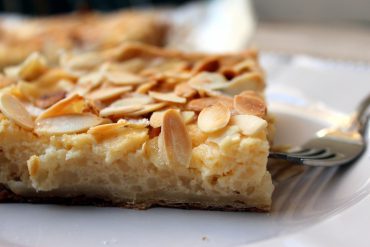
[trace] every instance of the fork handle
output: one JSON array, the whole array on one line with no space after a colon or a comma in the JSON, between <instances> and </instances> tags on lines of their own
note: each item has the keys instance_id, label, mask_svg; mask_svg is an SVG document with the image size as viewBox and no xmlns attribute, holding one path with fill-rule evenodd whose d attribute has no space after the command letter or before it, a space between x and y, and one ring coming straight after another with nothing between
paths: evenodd
<instances>
[{"instance_id":1,"label":"fork handle","mask_svg":"<svg viewBox=\"0 0 370 247\"><path fill-rule=\"evenodd\" d=\"M368 124L370 119L370 94L365 98L363 99L359 105L355 114L354 125L355 128L356 126L359 132L362 136L365 136L367 129Z\"/></svg>"}]
</instances>

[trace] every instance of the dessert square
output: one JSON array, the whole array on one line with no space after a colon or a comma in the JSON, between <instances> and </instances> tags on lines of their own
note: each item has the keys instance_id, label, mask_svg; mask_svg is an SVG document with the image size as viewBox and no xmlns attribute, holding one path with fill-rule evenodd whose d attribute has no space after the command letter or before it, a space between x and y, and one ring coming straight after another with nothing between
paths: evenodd
<instances>
[{"instance_id":1,"label":"dessert square","mask_svg":"<svg viewBox=\"0 0 370 247\"><path fill-rule=\"evenodd\" d=\"M58 66L51 65L38 53L31 54L21 65L6 68L0 83L0 182L2 186L1 201L12 201L47 202L108 205L143 209L155 206L243 211L269 211L273 189L270 173L266 169L270 140L273 135L273 123L269 117L263 95L265 86L263 73L258 63L256 51L250 50L236 54L215 55L182 53L139 43L126 43L119 47L102 51L79 54L64 53Z\"/></svg>"}]
</instances>

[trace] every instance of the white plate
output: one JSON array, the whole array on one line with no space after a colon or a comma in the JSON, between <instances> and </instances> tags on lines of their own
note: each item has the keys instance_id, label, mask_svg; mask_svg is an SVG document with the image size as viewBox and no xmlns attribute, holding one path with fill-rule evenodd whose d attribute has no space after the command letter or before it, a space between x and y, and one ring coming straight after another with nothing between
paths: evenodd
<instances>
[{"instance_id":1,"label":"white plate","mask_svg":"<svg viewBox=\"0 0 370 247\"><path fill-rule=\"evenodd\" d=\"M367 246L370 241L368 230L370 226L370 184L370 150L354 164L347 167L324 169L320 168L309 169L302 175L278 185L275 194L272 214L218 212L193 210L185 210L157 208L143 211L115 208L71 207L52 205L0 204L0 246L134 246L241 246L245 245L262 246ZM348 63L335 63L299 56L291 57L264 55L262 60L270 75L269 80L268 97L272 109L278 117L278 142L285 143L299 144L319 129L343 119L370 90L370 69L366 66L354 66Z\"/></svg>"}]
</instances>

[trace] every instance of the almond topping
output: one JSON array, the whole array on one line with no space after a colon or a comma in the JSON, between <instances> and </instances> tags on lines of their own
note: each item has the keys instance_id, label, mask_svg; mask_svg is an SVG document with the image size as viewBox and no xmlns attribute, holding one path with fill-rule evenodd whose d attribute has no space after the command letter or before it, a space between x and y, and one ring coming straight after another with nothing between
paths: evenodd
<instances>
[{"instance_id":1,"label":"almond topping","mask_svg":"<svg viewBox=\"0 0 370 247\"><path fill-rule=\"evenodd\" d=\"M259 132L267 127L267 122L263 119L259 117L252 115L235 115L237 116L232 116L231 120L231 124L236 125L240 128L241 132L245 135L253 135Z\"/></svg>"},{"instance_id":2,"label":"almond topping","mask_svg":"<svg viewBox=\"0 0 370 247\"><path fill-rule=\"evenodd\" d=\"M110 72L106 72L105 75L106 79L113 84L118 85L132 85L144 83L146 80L145 78L128 72L120 71L108 71Z\"/></svg>"},{"instance_id":3,"label":"almond topping","mask_svg":"<svg viewBox=\"0 0 370 247\"><path fill-rule=\"evenodd\" d=\"M185 111L181 112L181 114L185 123L186 124L187 124L194 120L195 116L195 112L191 111Z\"/></svg>"},{"instance_id":4,"label":"almond topping","mask_svg":"<svg viewBox=\"0 0 370 247\"><path fill-rule=\"evenodd\" d=\"M248 90L259 91L263 90L264 86L264 82L261 74L259 73L246 73L248 74L243 74L234 78L229 82L227 87L221 90L225 93L232 96L236 95L244 91Z\"/></svg>"},{"instance_id":5,"label":"almond topping","mask_svg":"<svg viewBox=\"0 0 370 247\"><path fill-rule=\"evenodd\" d=\"M100 125L91 128L86 132L89 134L93 135L95 139L99 142L103 141L103 140L115 137L128 125L127 121L123 120L120 120L120 121L116 123L112 123Z\"/></svg>"},{"instance_id":6,"label":"almond topping","mask_svg":"<svg viewBox=\"0 0 370 247\"><path fill-rule=\"evenodd\" d=\"M162 111L158 111L153 113L150 118L150 124L153 128L157 128L162 126L163 118L163 116L166 111L166 110ZM196 114L192 111L185 111L181 112L181 115L185 124L189 123L190 122L194 119L195 115ZM180 112L180 110L176 109L174 109L175 111Z\"/></svg>"},{"instance_id":7,"label":"almond topping","mask_svg":"<svg viewBox=\"0 0 370 247\"><path fill-rule=\"evenodd\" d=\"M189 84L185 82L186 83L181 83L175 86L174 93L179 96L187 98L194 96L197 92L197 91L192 88Z\"/></svg>"},{"instance_id":8,"label":"almond topping","mask_svg":"<svg viewBox=\"0 0 370 247\"><path fill-rule=\"evenodd\" d=\"M36 124L35 132L38 134L52 135L55 134L65 134L80 133L85 131L92 127L96 126L102 123L103 119L96 116L92 114L73 114L69 115L65 115L52 117L48 118L44 118L37 121Z\"/></svg>"},{"instance_id":9,"label":"almond topping","mask_svg":"<svg viewBox=\"0 0 370 247\"><path fill-rule=\"evenodd\" d=\"M233 109L233 99L229 97L225 96L224 97L218 96L220 97L211 97L195 99L190 101L187 105L187 109L199 112L205 108L213 105L220 102L227 106L230 110Z\"/></svg>"},{"instance_id":10,"label":"almond topping","mask_svg":"<svg viewBox=\"0 0 370 247\"><path fill-rule=\"evenodd\" d=\"M73 114L82 113L86 106L85 100L82 96L75 94L76 95L72 95L69 97L64 99L53 105L44 111L38 118L38 120L45 118L53 117L61 115Z\"/></svg>"},{"instance_id":11,"label":"almond topping","mask_svg":"<svg viewBox=\"0 0 370 247\"><path fill-rule=\"evenodd\" d=\"M160 149L163 153L168 165L180 165L188 168L191 159L192 147L191 140L181 116L176 110L167 110L163 116L163 122L160 135L159 136L159 145Z\"/></svg>"},{"instance_id":12,"label":"almond topping","mask_svg":"<svg viewBox=\"0 0 370 247\"><path fill-rule=\"evenodd\" d=\"M140 85L140 87L139 85L135 91L137 93L145 94L146 93L153 87L157 84L155 81L151 81L153 82L148 82Z\"/></svg>"},{"instance_id":13,"label":"almond topping","mask_svg":"<svg viewBox=\"0 0 370 247\"><path fill-rule=\"evenodd\" d=\"M204 92L211 91L226 88L228 84L224 76L221 75L216 73L203 72L193 77L190 81L189 79L188 84L193 88L198 90L199 91L206 91Z\"/></svg>"},{"instance_id":14,"label":"almond topping","mask_svg":"<svg viewBox=\"0 0 370 247\"><path fill-rule=\"evenodd\" d=\"M7 117L12 120L17 124L22 127L28 130L31 130L35 127L34 122L31 116L22 103L15 97L9 94L5 93L0 95L0 111Z\"/></svg>"},{"instance_id":15,"label":"almond topping","mask_svg":"<svg viewBox=\"0 0 370 247\"><path fill-rule=\"evenodd\" d=\"M254 115L259 117L263 117L266 115L267 109L265 104L263 100L257 96L257 94L254 95L252 94L249 95L245 93L241 94L243 95L238 95L234 97L234 107L239 114L243 114Z\"/></svg>"},{"instance_id":16,"label":"almond topping","mask_svg":"<svg viewBox=\"0 0 370 247\"><path fill-rule=\"evenodd\" d=\"M186 98L183 98L178 96L174 93L173 92L167 93L163 93L150 91L148 95L155 99L161 101L176 103L186 103Z\"/></svg>"},{"instance_id":17,"label":"almond topping","mask_svg":"<svg viewBox=\"0 0 370 247\"><path fill-rule=\"evenodd\" d=\"M41 75L47 68L45 59L38 53L33 53L20 65L18 75L21 79L26 80L31 80L35 79Z\"/></svg>"},{"instance_id":18,"label":"almond topping","mask_svg":"<svg viewBox=\"0 0 370 247\"><path fill-rule=\"evenodd\" d=\"M143 94L131 94L124 98L118 100L112 103L110 106L115 106L113 107L121 106L140 105L144 105L148 104L153 103L153 99L147 95Z\"/></svg>"},{"instance_id":19,"label":"almond topping","mask_svg":"<svg viewBox=\"0 0 370 247\"><path fill-rule=\"evenodd\" d=\"M87 97L92 100L102 100L102 101L115 98L123 94L132 90L132 87L130 86L124 86L120 87L113 87L101 88L94 91L88 94Z\"/></svg>"},{"instance_id":20,"label":"almond topping","mask_svg":"<svg viewBox=\"0 0 370 247\"><path fill-rule=\"evenodd\" d=\"M198 117L198 126L201 131L208 133L213 132L219 130L223 128L228 124L230 119L231 113L228 107L221 103L216 104L206 108L201 111Z\"/></svg>"},{"instance_id":21,"label":"almond topping","mask_svg":"<svg viewBox=\"0 0 370 247\"><path fill-rule=\"evenodd\" d=\"M110 106L101 110L100 112L100 116L102 117L115 116L122 116L128 113L130 113L143 109L143 106L139 105L127 105L125 106Z\"/></svg>"},{"instance_id":22,"label":"almond topping","mask_svg":"<svg viewBox=\"0 0 370 247\"><path fill-rule=\"evenodd\" d=\"M141 110L135 111L131 113L129 113L126 115L133 116L139 116L144 115L148 113L153 112L162 108L167 105L166 104L165 102L160 102L162 103L157 103L145 105L143 107Z\"/></svg>"},{"instance_id":23,"label":"almond topping","mask_svg":"<svg viewBox=\"0 0 370 247\"><path fill-rule=\"evenodd\" d=\"M58 91L53 93L44 95L39 98L35 101L35 106L39 107L44 109L47 108L61 100L66 96L66 92L62 91Z\"/></svg>"}]
</instances>

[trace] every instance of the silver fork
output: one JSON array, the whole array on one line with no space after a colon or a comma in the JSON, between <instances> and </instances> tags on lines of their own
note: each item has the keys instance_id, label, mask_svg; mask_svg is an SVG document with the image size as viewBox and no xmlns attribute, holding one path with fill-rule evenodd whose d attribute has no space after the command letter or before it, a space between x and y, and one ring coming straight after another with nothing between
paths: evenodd
<instances>
[{"instance_id":1,"label":"silver fork","mask_svg":"<svg viewBox=\"0 0 370 247\"><path fill-rule=\"evenodd\" d=\"M353 115L353 119L350 126L347 130L337 129L324 129L317 132L315 138L311 139L300 147L296 148L292 151L286 152L276 152L270 151L269 158L282 159L298 164L302 164L312 166L322 166L326 167L337 166L347 164L359 158L363 153L366 147L366 136L370 115L369 113L370 109L370 94L359 105L356 112Z\"/></svg>"}]
</instances>

